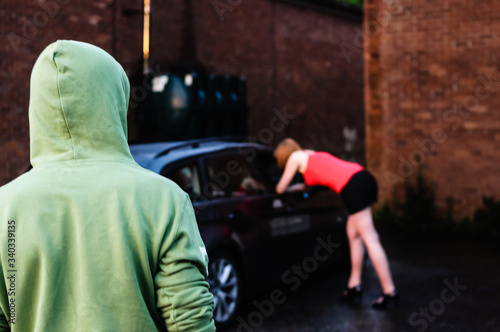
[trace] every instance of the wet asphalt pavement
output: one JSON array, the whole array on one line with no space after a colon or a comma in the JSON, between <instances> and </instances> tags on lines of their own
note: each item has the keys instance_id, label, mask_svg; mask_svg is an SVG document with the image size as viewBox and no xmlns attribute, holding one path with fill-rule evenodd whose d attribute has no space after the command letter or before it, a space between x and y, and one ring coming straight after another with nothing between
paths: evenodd
<instances>
[{"instance_id":1,"label":"wet asphalt pavement","mask_svg":"<svg viewBox=\"0 0 500 332\"><path fill-rule=\"evenodd\" d=\"M363 277L364 291L361 306L350 307L340 303L339 296L344 287L348 277L348 270L318 271L302 282L297 291L289 291L274 299L278 304L269 305L272 298L269 292L275 289L284 289L283 285L276 285L246 302L238 323L225 331L250 332L254 331L271 332L305 332L326 331L371 332L450 331L457 332L500 331L500 245L498 241L471 240L466 238L449 240L417 238L400 238L380 232L383 244L389 259L394 279L400 294L399 306L386 311L376 311L371 308L371 301L380 295L380 287L370 260L366 261ZM257 308L254 301L261 304L261 309Z\"/></svg>"}]
</instances>

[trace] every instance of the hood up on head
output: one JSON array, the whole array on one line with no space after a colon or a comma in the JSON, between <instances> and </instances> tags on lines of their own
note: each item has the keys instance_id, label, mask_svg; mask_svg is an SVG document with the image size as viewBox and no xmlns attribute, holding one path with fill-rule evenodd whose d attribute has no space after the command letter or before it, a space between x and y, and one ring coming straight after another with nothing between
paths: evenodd
<instances>
[{"instance_id":1,"label":"hood up on head","mask_svg":"<svg viewBox=\"0 0 500 332\"><path fill-rule=\"evenodd\" d=\"M127 142L127 129L126 118L130 89L128 79L121 65L105 51L93 45L81 42L60 40L51 44L41 53L34 66L31 78L29 113L31 160L33 167L47 163L84 159L133 161Z\"/></svg>"}]
</instances>

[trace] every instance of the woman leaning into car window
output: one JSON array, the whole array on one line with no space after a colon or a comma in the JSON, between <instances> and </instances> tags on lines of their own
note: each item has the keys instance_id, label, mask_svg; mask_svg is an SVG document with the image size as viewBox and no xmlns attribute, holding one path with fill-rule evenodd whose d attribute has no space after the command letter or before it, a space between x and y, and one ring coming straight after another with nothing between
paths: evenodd
<instances>
[{"instance_id":1,"label":"woman leaning into car window","mask_svg":"<svg viewBox=\"0 0 500 332\"><path fill-rule=\"evenodd\" d=\"M298 143L290 138L281 141L274 152L279 168L284 170L281 178L276 187L276 192L281 193L292 190L303 190L305 186L289 186L296 172L302 173L306 185L310 186L317 185L326 186L339 193L349 214L346 228L351 254L351 272L347 287L341 296L342 302L353 303L359 302L362 294L361 279L364 251L365 246L372 262L381 284L382 290L381 296L371 304L374 309L386 309L390 303L396 305L399 297L393 282L387 258L372 220L371 207L377 200L377 184L373 176L359 164L345 161L335 157L328 153L302 149Z\"/></svg>"}]
</instances>

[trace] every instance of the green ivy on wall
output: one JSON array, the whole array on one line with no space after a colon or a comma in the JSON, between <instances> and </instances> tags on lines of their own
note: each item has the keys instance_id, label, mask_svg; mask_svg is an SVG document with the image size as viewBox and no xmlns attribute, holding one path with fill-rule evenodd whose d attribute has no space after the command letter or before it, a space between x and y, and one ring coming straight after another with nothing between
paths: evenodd
<instances>
[{"instance_id":1,"label":"green ivy on wall","mask_svg":"<svg viewBox=\"0 0 500 332\"><path fill-rule=\"evenodd\" d=\"M337 0L335 1L342 2L343 2L355 5L361 7L363 6L363 0Z\"/></svg>"}]
</instances>

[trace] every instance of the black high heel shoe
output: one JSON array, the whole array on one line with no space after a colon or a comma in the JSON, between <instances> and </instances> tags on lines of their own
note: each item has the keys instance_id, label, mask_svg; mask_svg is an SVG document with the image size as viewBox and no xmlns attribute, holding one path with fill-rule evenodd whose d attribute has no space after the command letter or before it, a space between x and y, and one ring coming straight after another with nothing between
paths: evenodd
<instances>
[{"instance_id":1,"label":"black high heel shoe","mask_svg":"<svg viewBox=\"0 0 500 332\"><path fill-rule=\"evenodd\" d=\"M359 285L352 288L346 288L342 294L341 295L341 302L346 303L352 304L359 303L361 299L362 294L362 290L360 285Z\"/></svg>"},{"instance_id":2,"label":"black high heel shoe","mask_svg":"<svg viewBox=\"0 0 500 332\"><path fill-rule=\"evenodd\" d=\"M395 290L393 294L384 294L382 293L380 297L376 300L372 302L372 306L374 309L381 310L386 310L391 303L396 307L397 307L399 299L399 295L397 291L396 292Z\"/></svg>"}]
</instances>

